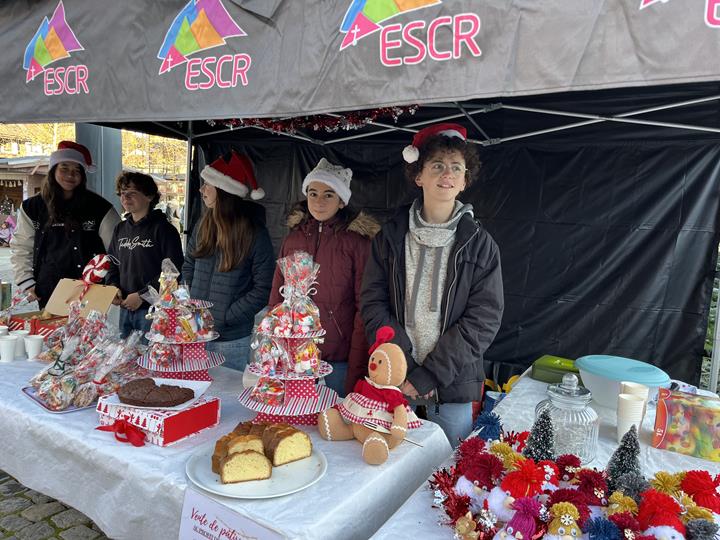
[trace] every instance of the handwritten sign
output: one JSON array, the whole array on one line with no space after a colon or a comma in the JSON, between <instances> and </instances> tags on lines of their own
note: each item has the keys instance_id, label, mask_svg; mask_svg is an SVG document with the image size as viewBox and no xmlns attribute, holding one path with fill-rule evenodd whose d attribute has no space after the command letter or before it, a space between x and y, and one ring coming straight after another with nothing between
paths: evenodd
<instances>
[{"instance_id":1,"label":"handwritten sign","mask_svg":"<svg viewBox=\"0 0 720 540\"><path fill-rule=\"evenodd\" d=\"M187 488L185 494L178 539L184 540L281 540L286 537L278 532L261 525L250 519L235 512L228 507L194 490Z\"/></svg>"}]
</instances>

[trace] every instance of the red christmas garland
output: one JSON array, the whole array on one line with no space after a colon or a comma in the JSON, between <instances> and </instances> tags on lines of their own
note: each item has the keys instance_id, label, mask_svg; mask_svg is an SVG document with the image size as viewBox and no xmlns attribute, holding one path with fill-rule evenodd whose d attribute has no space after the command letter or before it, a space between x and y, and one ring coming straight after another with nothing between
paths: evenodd
<instances>
[{"instance_id":1,"label":"red christmas garland","mask_svg":"<svg viewBox=\"0 0 720 540\"><path fill-rule=\"evenodd\" d=\"M419 107L417 104L408 106L386 107L362 111L355 111L331 116L325 115L317 115L296 117L284 119L260 118L245 118L218 120L206 120L210 126L221 125L232 128L247 127L256 127L272 131L281 134L293 135L302 130L323 131L333 133L342 130L348 131L361 129L370 123L380 118L391 118L395 124L404 113L414 115Z\"/></svg>"}]
</instances>

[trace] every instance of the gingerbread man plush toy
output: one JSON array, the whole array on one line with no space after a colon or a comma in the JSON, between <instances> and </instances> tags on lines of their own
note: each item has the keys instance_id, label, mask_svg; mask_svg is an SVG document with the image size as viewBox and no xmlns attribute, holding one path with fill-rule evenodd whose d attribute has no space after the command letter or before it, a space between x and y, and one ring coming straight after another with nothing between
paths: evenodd
<instances>
[{"instance_id":1,"label":"gingerbread man plush toy","mask_svg":"<svg viewBox=\"0 0 720 540\"><path fill-rule=\"evenodd\" d=\"M363 444L362 454L365 461L376 466L383 463L388 459L390 450L400 444L405 437L406 430L421 426L420 422L408 405L398 386L404 382L408 367L401 347L389 342L394 336L394 330L387 326L379 329L376 336L376 341L370 349L368 368L369 376L357 383L352 393L347 396L341 404L318 414L318 426L321 437L331 441L341 441L355 439Z\"/></svg>"}]
</instances>

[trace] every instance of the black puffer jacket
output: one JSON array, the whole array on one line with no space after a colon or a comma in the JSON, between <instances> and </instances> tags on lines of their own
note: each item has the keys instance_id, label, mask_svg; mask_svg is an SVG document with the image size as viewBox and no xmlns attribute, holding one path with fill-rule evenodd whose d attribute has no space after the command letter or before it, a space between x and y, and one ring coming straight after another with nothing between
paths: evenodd
<instances>
[{"instance_id":1,"label":"black puffer jacket","mask_svg":"<svg viewBox=\"0 0 720 540\"><path fill-rule=\"evenodd\" d=\"M214 305L210 310L215 320L215 326L220 335L219 341L228 341L242 338L251 335L255 314L267 305L275 266L275 261L272 244L266 227L258 223L256 235L248 256L236 267L227 272L218 271L219 256L215 255L196 259L192 254L195 252L199 222L187 244L185 259L182 269L182 279L190 285L191 298L211 301Z\"/></svg>"},{"instance_id":2,"label":"black puffer jacket","mask_svg":"<svg viewBox=\"0 0 720 540\"><path fill-rule=\"evenodd\" d=\"M404 328L405 310L405 240L409 225L409 205L399 210L398 214L386 224L372 242L371 254L365 268L361 300L361 310L368 340L372 343L376 332L383 324L395 328L394 342L404 350L408 361L407 378L421 395L436 389L439 402L466 403L480 398L484 382L483 356L499 329L504 306L502 281L499 249L488 232L469 213L462 217L457 227L455 243L449 255L448 273L442 299L441 310L443 325L440 338L421 366L414 362L411 342Z\"/></svg>"}]
</instances>

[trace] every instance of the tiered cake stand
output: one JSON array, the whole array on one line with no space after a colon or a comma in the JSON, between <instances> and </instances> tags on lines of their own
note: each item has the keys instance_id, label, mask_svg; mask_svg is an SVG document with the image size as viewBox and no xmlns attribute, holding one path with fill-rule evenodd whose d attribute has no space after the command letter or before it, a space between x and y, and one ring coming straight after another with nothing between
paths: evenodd
<instances>
[{"instance_id":1,"label":"tiered cake stand","mask_svg":"<svg viewBox=\"0 0 720 540\"><path fill-rule=\"evenodd\" d=\"M247 388L240 395L238 399L242 405L258 413L252 422L261 423L284 423L298 425L317 425L317 413L335 405L340 399L335 391L323 384L319 384L319 380L332 372L333 368L329 363L321 361L317 373L309 374L291 372L291 366L286 374L278 373L271 377L283 381L285 389L284 401L282 405L268 405L257 400L251 395L254 388ZM324 336L324 330L310 334L287 337L271 336L289 352L291 342L296 341L314 339ZM260 376L265 376L260 363L252 363L248 368L253 375Z\"/></svg>"},{"instance_id":2,"label":"tiered cake stand","mask_svg":"<svg viewBox=\"0 0 720 540\"><path fill-rule=\"evenodd\" d=\"M225 360L223 354L207 351L205 347L207 342L217 339L220 335L214 331L202 339L190 342L174 340L165 336L161 336L148 332L145 337L151 342L148 352L139 358L137 362L140 366L153 372L154 376L173 379L205 381L212 381L207 369L221 365ZM168 363L159 363L151 359L151 349L158 344L173 345L180 346L182 351L181 360ZM174 329L177 323L178 310L174 308L163 308L168 316L168 325ZM213 305L208 301L192 300L192 305L205 310Z\"/></svg>"}]
</instances>

